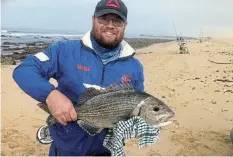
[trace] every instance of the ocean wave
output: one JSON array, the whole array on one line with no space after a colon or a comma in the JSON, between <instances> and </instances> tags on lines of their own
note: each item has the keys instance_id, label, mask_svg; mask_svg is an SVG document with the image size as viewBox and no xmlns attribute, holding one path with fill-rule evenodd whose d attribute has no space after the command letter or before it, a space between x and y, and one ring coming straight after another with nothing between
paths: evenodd
<instances>
[{"instance_id":1,"label":"ocean wave","mask_svg":"<svg viewBox=\"0 0 233 157\"><path fill-rule=\"evenodd\" d=\"M46 37L81 37L84 35L80 34L65 34L49 33L29 33L21 32L11 31L13 32L5 30L1 30L1 35L14 36L20 36L18 37L23 36L31 36Z\"/></svg>"},{"instance_id":2,"label":"ocean wave","mask_svg":"<svg viewBox=\"0 0 233 157\"><path fill-rule=\"evenodd\" d=\"M9 31L5 30L1 30L1 33L7 33Z\"/></svg>"}]
</instances>

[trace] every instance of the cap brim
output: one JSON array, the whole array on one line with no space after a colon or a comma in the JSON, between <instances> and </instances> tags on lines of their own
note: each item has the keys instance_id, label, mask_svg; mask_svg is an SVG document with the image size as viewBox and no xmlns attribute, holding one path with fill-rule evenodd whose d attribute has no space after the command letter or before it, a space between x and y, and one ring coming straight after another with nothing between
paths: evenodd
<instances>
[{"instance_id":1,"label":"cap brim","mask_svg":"<svg viewBox=\"0 0 233 157\"><path fill-rule=\"evenodd\" d=\"M102 10L98 12L95 13L95 16L98 17L102 16L106 14L110 14L110 13L119 15L125 22L127 20L125 16L120 12L113 9L105 9L103 10Z\"/></svg>"}]
</instances>

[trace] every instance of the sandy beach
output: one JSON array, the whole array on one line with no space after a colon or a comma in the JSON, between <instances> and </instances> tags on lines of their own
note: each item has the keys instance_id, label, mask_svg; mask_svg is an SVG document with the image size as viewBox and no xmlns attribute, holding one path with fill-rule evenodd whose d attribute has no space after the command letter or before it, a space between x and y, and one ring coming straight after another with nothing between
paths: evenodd
<instances>
[{"instance_id":1,"label":"sandy beach","mask_svg":"<svg viewBox=\"0 0 233 157\"><path fill-rule=\"evenodd\" d=\"M230 141L229 134L230 129L233 128L233 45L233 39L213 39L199 43L195 40L186 41L191 54L178 54L178 47L177 42L160 43L138 50L136 57L143 63L145 72L145 87L146 91L160 98L169 104L174 110L176 114L176 118L179 124L172 124L162 128L158 141L154 144L138 150L136 140L134 139L127 140L125 148L126 155L143 156L200 156L228 156L233 155L233 147ZM39 127L45 124L46 114L36 106L37 102L23 92L16 84L12 78L12 72L16 65L4 65L1 69L1 130L2 150L1 155L12 156L30 155L37 156L48 156L49 145L43 145L36 141L36 133Z\"/></svg>"}]
</instances>

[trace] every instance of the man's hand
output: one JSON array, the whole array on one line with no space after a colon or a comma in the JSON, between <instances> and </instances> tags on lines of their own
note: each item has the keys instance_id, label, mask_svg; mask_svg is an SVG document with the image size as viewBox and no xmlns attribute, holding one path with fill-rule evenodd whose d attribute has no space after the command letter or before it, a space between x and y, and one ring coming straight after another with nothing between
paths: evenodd
<instances>
[{"instance_id":1,"label":"man's hand","mask_svg":"<svg viewBox=\"0 0 233 157\"><path fill-rule=\"evenodd\" d=\"M77 120L77 114L75 110L71 101L63 94L57 90L53 90L48 96L46 100L46 102L51 113L58 122L63 125L66 125L67 123L68 122Z\"/></svg>"}]
</instances>

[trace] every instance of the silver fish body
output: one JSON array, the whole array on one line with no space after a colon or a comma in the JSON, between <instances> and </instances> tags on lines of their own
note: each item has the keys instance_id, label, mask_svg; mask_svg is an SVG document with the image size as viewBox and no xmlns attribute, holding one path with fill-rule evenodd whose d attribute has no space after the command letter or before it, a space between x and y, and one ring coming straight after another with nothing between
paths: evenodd
<instances>
[{"instance_id":1,"label":"silver fish body","mask_svg":"<svg viewBox=\"0 0 233 157\"><path fill-rule=\"evenodd\" d=\"M141 101L146 99L149 95L148 95L144 93L138 93L132 90L118 90L120 91L106 93L99 95L88 100L82 105L78 108L76 108L76 110L78 114L79 119L80 119L85 122L97 126L95 127L108 128L112 128L114 124L118 122L118 121L125 120L129 119L131 117L136 116L137 113L134 114L134 112L137 108Z\"/></svg>"},{"instance_id":2,"label":"silver fish body","mask_svg":"<svg viewBox=\"0 0 233 157\"><path fill-rule=\"evenodd\" d=\"M75 109L77 113L78 117L78 122L81 127L89 132L92 132L89 130L94 130L93 133L100 131L104 128L113 128L116 123L123 120L127 120L134 116L141 116L144 120L150 124L158 126L160 122L161 123L165 122L170 118L174 117L174 112L164 103L158 99L147 93L143 92L139 92L135 90L132 86L128 85L123 85L121 84L119 85L114 84L102 90L98 90L94 88L88 88L86 92L81 95L78 101L78 105ZM52 125L56 123L55 119L51 116L47 122L48 125Z\"/></svg>"}]
</instances>

